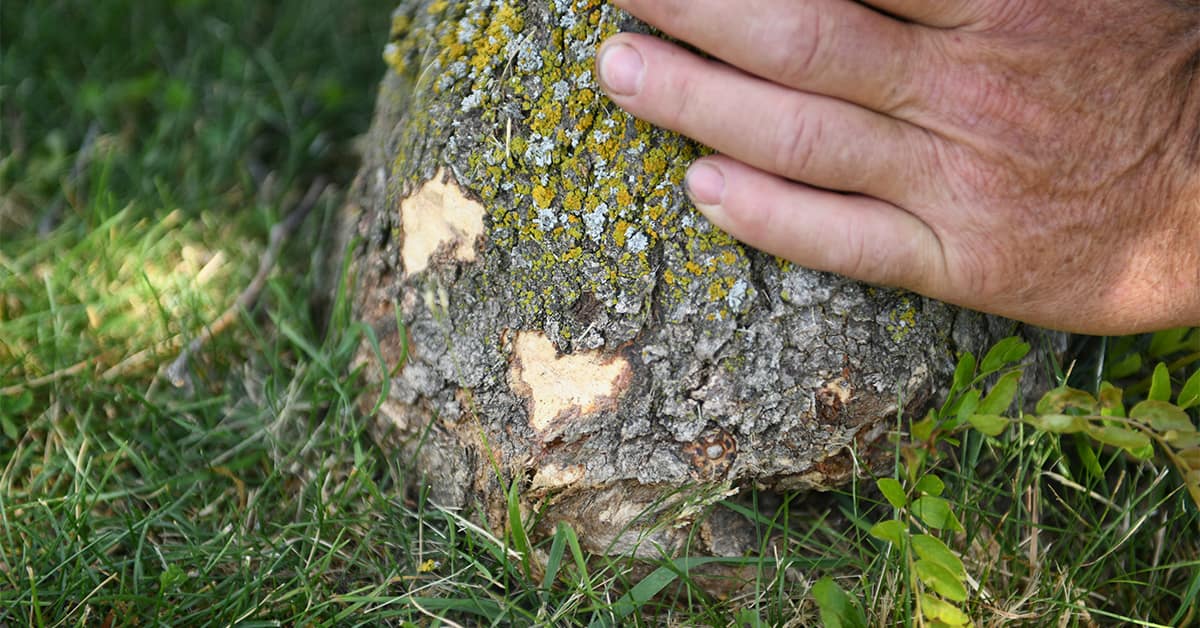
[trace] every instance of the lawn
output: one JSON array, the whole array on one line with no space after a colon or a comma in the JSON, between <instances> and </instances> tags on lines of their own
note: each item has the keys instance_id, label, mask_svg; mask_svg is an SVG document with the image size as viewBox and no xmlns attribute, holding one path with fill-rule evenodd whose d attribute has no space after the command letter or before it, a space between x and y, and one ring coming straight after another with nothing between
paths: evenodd
<instances>
[{"instance_id":1,"label":"lawn","mask_svg":"<svg viewBox=\"0 0 1200 628\"><path fill-rule=\"evenodd\" d=\"M322 269L338 262L323 236L356 172L356 138L367 130L389 25L390 1L274 3L179 0L171 2L0 1L0 626L51 625L622 624L805 625L863 614L870 625L919 623L926 596L954 598L917 571L910 554L881 538L876 523L890 521L940 538L962 564L963 607L977 623L1193 625L1200 621L1200 516L1177 466L1158 447L1135 455L1076 433L1053 434L1018 420L997 438L973 430L939 431L899 452L897 494L867 478L836 494L783 496L778 516L751 512L782 535L783 552L744 557L757 581L730 597L710 595L690 580L688 556L640 566L578 552L569 529L539 543L548 569L530 569L522 558L519 530L499 537L477 527L469 516L429 505L408 468L373 442L355 396L361 382L348 366L363 333L348 319L346 298L327 299ZM1106 380L1123 388L1126 407L1148 397L1181 404L1200 364L1200 328L1139 337L1075 340L1060 379L1099 395ZM916 504L921 494L943 500L961 526L929 524ZM971 395L967 380L945 384L950 400L937 417L949 422ZM265 283L249 308L237 301L262 268ZM272 229L308 210L294 234L272 240ZM996 383L1019 364L1013 361L975 384ZM837 614L838 589L854 601Z\"/></svg>"}]
</instances>

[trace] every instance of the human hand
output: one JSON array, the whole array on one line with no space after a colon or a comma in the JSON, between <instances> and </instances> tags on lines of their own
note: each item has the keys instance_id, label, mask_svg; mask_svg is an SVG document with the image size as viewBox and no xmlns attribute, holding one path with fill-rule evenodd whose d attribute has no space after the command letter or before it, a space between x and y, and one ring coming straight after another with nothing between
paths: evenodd
<instances>
[{"instance_id":1,"label":"human hand","mask_svg":"<svg viewBox=\"0 0 1200 628\"><path fill-rule=\"evenodd\" d=\"M687 174L688 193L713 223L750 245L804 265L876 283L903 287L941 300L1058 329L1109 335L1200 323L1200 4L1194 0L983 0L969 3L946 0L744 0L612 0L637 17L719 59L708 60L657 38L627 33L609 38L598 55L600 82L613 101L634 115L691 137L723 153L697 161Z\"/></svg>"}]
</instances>

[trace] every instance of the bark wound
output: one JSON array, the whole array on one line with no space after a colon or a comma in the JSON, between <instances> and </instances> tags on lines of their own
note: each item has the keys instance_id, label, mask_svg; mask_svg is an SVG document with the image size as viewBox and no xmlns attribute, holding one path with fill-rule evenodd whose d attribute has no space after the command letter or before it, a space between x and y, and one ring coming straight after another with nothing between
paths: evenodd
<instances>
[{"instance_id":1,"label":"bark wound","mask_svg":"<svg viewBox=\"0 0 1200 628\"><path fill-rule=\"evenodd\" d=\"M456 183L445 175L444 171L440 171L413 194L400 201L401 220L405 234L401 254L406 274L412 275L427 269L431 259L441 250L457 261L473 263L476 259L476 243L484 234L484 209L482 205L467 198Z\"/></svg>"},{"instance_id":2,"label":"bark wound","mask_svg":"<svg viewBox=\"0 0 1200 628\"><path fill-rule=\"evenodd\" d=\"M618 354L607 355L599 350L559 356L552 342L543 334L532 332L518 332L515 337L509 371L510 386L527 402L529 425L547 441L557 435L567 422L617 407L620 395L628 387L631 377L631 369L627 360Z\"/></svg>"}]
</instances>

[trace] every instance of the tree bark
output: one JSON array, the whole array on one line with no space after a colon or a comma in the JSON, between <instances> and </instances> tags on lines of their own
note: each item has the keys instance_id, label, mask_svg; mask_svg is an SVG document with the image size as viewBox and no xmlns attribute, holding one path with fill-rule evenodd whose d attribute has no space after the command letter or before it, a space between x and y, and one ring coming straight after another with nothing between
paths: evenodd
<instances>
[{"instance_id":1,"label":"tree bark","mask_svg":"<svg viewBox=\"0 0 1200 628\"><path fill-rule=\"evenodd\" d=\"M807 270L742 246L707 223L680 192L681 175L702 147L631 118L601 96L594 77L593 52L609 33L646 28L598 0L496 1L407 0L396 10L383 83L353 204L343 215L347 231L357 236L352 265L356 316L374 329L379 348L365 343L359 357L380 393L379 436L419 469L441 506L477 506L493 527L504 529L507 491L515 485L523 513L539 513L536 534L550 532L559 521L573 525L586 547L597 552L652 556L683 551L735 556L753 548L753 533L728 510L690 526L711 503L746 487L775 490L824 489L842 485L857 467L883 464L891 447L884 437L904 417L923 412L950 378L958 351L979 351L1016 325L906 293ZM367 394L362 403L371 410L378 397Z\"/></svg>"}]
</instances>

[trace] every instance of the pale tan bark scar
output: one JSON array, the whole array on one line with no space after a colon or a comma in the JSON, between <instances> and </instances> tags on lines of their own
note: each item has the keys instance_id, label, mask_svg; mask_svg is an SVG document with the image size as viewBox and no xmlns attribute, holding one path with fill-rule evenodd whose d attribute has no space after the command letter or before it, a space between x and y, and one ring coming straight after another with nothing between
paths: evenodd
<instances>
[{"instance_id":1,"label":"pale tan bark scar","mask_svg":"<svg viewBox=\"0 0 1200 628\"><path fill-rule=\"evenodd\" d=\"M410 276L426 269L435 253L445 245L454 259L463 262L473 262L476 258L475 244L484 234L484 209L482 205L466 197L456 183L439 170L435 176L424 184L415 192L401 201L400 211L404 234L401 255L405 271Z\"/></svg>"},{"instance_id":2,"label":"pale tan bark scar","mask_svg":"<svg viewBox=\"0 0 1200 628\"><path fill-rule=\"evenodd\" d=\"M593 351L559 356L553 344L545 335L534 332L519 332L515 338L509 372L510 385L516 393L527 399L529 411L529 423L536 431L543 432L561 418L584 416L616 407L618 398L632 379L630 363L622 356Z\"/></svg>"}]
</instances>

